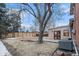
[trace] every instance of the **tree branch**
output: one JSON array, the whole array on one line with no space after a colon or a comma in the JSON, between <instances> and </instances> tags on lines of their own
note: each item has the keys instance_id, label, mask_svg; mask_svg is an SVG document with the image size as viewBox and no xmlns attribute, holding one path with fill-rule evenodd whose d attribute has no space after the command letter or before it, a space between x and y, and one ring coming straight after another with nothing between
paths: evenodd
<instances>
[{"instance_id":1,"label":"tree branch","mask_svg":"<svg viewBox=\"0 0 79 59\"><path fill-rule=\"evenodd\" d=\"M43 25L43 31L45 29L46 25L50 19L52 15L52 14L51 10L46 20L45 19L45 23Z\"/></svg>"},{"instance_id":2,"label":"tree branch","mask_svg":"<svg viewBox=\"0 0 79 59\"><path fill-rule=\"evenodd\" d=\"M29 4L23 3L25 5L29 7L35 16L36 16L36 15L33 9Z\"/></svg>"},{"instance_id":3,"label":"tree branch","mask_svg":"<svg viewBox=\"0 0 79 59\"><path fill-rule=\"evenodd\" d=\"M40 19L38 19L41 24L41 18L40 9L39 9L37 4L33 4L35 7L38 13L38 18Z\"/></svg>"},{"instance_id":4,"label":"tree branch","mask_svg":"<svg viewBox=\"0 0 79 59\"><path fill-rule=\"evenodd\" d=\"M27 9L22 9L18 12L25 11L26 10L27 11L36 18L39 18L29 10Z\"/></svg>"},{"instance_id":5,"label":"tree branch","mask_svg":"<svg viewBox=\"0 0 79 59\"><path fill-rule=\"evenodd\" d=\"M24 5L28 6L31 9L31 11L28 9L26 8L22 10L27 10L31 15L33 15L36 19L38 19L39 22L41 22L39 18L40 18L40 14L39 14L39 17L38 16L36 16L36 14L33 9L29 4L23 3ZM39 12L39 8L33 4L36 8L38 10L38 13L41 13ZM32 12L31 12L32 11Z\"/></svg>"},{"instance_id":6,"label":"tree branch","mask_svg":"<svg viewBox=\"0 0 79 59\"><path fill-rule=\"evenodd\" d=\"M44 12L44 15L42 21L43 23L49 11L49 7L50 9L53 4L51 4L48 6L48 10ZM45 6L46 6L46 5L45 4ZM46 10L46 7L45 8Z\"/></svg>"}]
</instances>

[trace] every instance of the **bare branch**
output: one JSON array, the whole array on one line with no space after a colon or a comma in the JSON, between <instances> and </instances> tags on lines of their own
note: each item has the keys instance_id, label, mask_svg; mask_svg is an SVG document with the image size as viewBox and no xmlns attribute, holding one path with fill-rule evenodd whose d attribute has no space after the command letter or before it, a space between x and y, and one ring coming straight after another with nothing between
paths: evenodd
<instances>
[{"instance_id":1,"label":"bare branch","mask_svg":"<svg viewBox=\"0 0 79 59\"><path fill-rule=\"evenodd\" d=\"M42 21L43 23L49 11L49 7L50 9L53 4L51 4L48 6L48 10L46 11L45 9L44 15ZM45 4L45 6L46 6L46 5ZM45 8L46 10L46 7Z\"/></svg>"},{"instance_id":2,"label":"bare branch","mask_svg":"<svg viewBox=\"0 0 79 59\"><path fill-rule=\"evenodd\" d=\"M38 14L39 18L41 15L40 14L40 10L38 6L38 4L32 4L36 7Z\"/></svg>"},{"instance_id":3,"label":"bare branch","mask_svg":"<svg viewBox=\"0 0 79 59\"><path fill-rule=\"evenodd\" d=\"M33 9L29 4L23 3L25 5L29 7L35 16L36 16L36 15Z\"/></svg>"},{"instance_id":4,"label":"bare branch","mask_svg":"<svg viewBox=\"0 0 79 59\"><path fill-rule=\"evenodd\" d=\"M42 30L44 30L48 22L48 20L51 18L52 12L48 17L45 23L44 24L44 29Z\"/></svg>"},{"instance_id":5,"label":"bare branch","mask_svg":"<svg viewBox=\"0 0 79 59\"><path fill-rule=\"evenodd\" d=\"M38 18L40 19L38 19L41 24L41 17L40 10L37 4L33 4L35 7L38 13Z\"/></svg>"},{"instance_id":6,"label":"bare branch","mask_svg":"<svg viewBox=\"0 0 79 59\"><path fill-rule=\"evenodd\" d=\"M26 8L21 10L26 10L32 15L39 21L39 24L41 21L40 21L40 14L39 17L38 16L36 16L36 14L33 9L29 4L23 3L23 5L25 5L28 6L30 8L30 10ZM38 10L38 13L41 13L39 12L39 8L35 4L33 4L36 8ZM30 10L32 10L30 11ZM32 11L32 12L31 12Z\"/></svg>"},{"instance_id":7,"label":"bare branch","mask_svg":"<svg viewBox=\"0 0 79 59\"><path fill-rule=\"evenodd\" d=\"M51 6L52 5L48 4L48 10L49 14L46 20L44 18L44 25L43 23L44 28L43 31L45 29L46 25L47 24L49 19L50 19L52 15Z\"/></svg>"},{"instance_id":8,"label":"bare branch","mask_svg":"<svg viewBox=\"0 0 79 59\"><path fill-rule=\"evenodd\" d=\"M23 11L27 11L36 18L38 17L35 15L29 10L25 8L25 9L20 10L19 12Z\"/></svg>"}]
</instances>

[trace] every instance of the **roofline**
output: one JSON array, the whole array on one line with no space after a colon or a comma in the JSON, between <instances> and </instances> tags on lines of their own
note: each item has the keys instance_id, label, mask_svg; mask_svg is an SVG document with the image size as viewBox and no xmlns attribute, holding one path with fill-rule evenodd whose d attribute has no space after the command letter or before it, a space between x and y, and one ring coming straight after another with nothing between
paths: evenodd
<instances>
[{"instance_id":1,"label":"roofline","mask_svg":"<svg viewBox=\"0 0 79 59\"><path fill-rule=\"evenodd\" d=\"M69 25L64 25L66 26L61 26L53 28L48 29L48 30L60 28L69 27Z\"/></svg>"}]
</instances>

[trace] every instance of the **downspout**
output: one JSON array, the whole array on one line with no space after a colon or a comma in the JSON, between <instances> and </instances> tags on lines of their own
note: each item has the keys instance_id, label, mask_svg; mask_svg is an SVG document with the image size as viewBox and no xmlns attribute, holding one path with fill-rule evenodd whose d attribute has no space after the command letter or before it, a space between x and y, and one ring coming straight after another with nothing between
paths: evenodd
<instances>
[{"instance_id":1,"label":"downspout","mask_svg":"<svg viewBox=\"0 0 79 59\"><path fill-rule=\"evenodd\" d=\"M76 40L72 39L74 47L76 53L75 56L78 56L79 54L78 55L78 50L76 46L75 41Z\"/></svg>"},{"instance_id":2,"label":"downspout","mask_svg":"<svg viewBox=\"0 0 79 59\"><path fill-rule=\"evenodd\" d=\"M71 36L73 43L74 49L76 54L74 55L77 56L79 55L78 53L78 50L75 43L75 39L76 38L72 38L73 36L72 35L71 33ZM73 35L75 35L76 31L74 30L70 30L70 32L74 34ZM71 29L71 28L70 27L70 29Z\"/></svg>"},{"instance_id":3,"label":"downspout","mask_svg":"<svg viewBox=\"0 0 79 59\"><path fill-rule=\"evenodd\" d=\"M70 33L72 39L75 52L75 56L78 56L79 55L78 52L75 42L75 41L72 37L73 37L72 34L72 32L74 36L76 32L76 31L71 28L70 29Z\"/></svg>"}]
</instances>

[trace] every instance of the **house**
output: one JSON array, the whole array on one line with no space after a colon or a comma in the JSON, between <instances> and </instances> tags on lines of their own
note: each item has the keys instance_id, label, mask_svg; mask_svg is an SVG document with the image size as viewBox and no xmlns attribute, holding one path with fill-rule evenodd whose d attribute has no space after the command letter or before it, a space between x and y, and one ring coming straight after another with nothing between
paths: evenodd
<instances>
[{"instance_id":1,"label":"house","mask_svg":"<svg viewBox=\"0 0 79 59\"><path fill-rule=\"evenodd\" d=\"M61 27L52 28L48 30L48 37L52 37L54 39L65 39L70 38L70 29L69 31L70 27L68 26L59 26Z\"/></svg>"},{"instance_id":2,"label":"house","mask_svg":"<svg viewBox=\"0 0 79 59\"><path fill-rule=\"evenodd\" d=\"M75 3L71 4L70 9L70 15L74 15L74 17L71 21L70 19L70 24L71 30L72 38L74 41L77 48L79 48L79 3L77 3L73 4Z\"/></svg>"}]
</instances>

